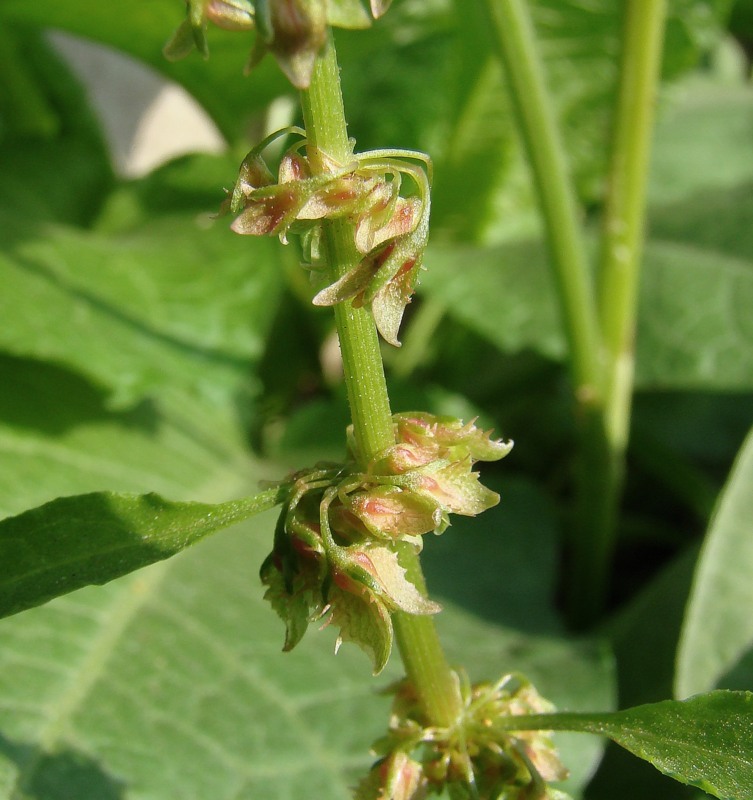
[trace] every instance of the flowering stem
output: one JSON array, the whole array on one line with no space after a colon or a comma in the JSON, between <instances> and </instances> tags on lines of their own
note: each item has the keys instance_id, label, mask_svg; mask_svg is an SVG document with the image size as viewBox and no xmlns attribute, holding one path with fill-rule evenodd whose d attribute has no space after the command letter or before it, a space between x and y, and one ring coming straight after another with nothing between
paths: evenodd
<instances>
[{"instance_id":1,"label":"flowering stem","mask_svg":"<svg viewBox=\"0 0 753 800\"><path fill-rule=\"evenodd\" d=\"M335 318L343 361L345 378L359 459L364 464L395 443L392 419L377 331L369 311L363 307L355 308L349 300L335 305ZM448 725L457 718L461 707L459 690L445 657L432 618L397 612L392 616L398 645L409 677L422 700L425 712L435 725ZM324 168L319 152L345 165L353 155L348 139L334 43L331 38L314 68L310 89L302 92L301 99L308 142L308 154L313 170ZM324 232L324 252L329 271L328 280L333 282L358 263L360 257L354 244L352 224L345 220L330 221ZM409 546L400 552L400 559L409 579L423 592L425 587L417 554Z\"/></svg>"}]
</instances>

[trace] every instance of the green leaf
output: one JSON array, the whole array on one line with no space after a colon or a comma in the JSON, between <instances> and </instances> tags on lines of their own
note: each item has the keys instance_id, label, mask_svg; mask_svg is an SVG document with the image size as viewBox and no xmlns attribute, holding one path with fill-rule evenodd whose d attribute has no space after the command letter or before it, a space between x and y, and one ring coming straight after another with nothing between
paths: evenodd
<instances>
[{"instance_id":1,"label":"green leaf","mask_svg":"<svg viewBox=\"0 0 753 800\"><path fill-rule=\"evenodd\" d=\"M375 692L400 676L400 666L395 658L379 681L369 680L370 662L357 648L346 643L335 657L333 630L308 635L291 654L280 654L283 638L279 621L263 599L256 571L270 540L273 521L268 514L257 523L245 523L174 558L103 587L85 589L0 623L0 799L9 800L20 784L32 795L68 769L67 787L77 787L76 798L160 800L174 796L281 800L295 796L348 800L351 788L370 763L369 746L386 728L390 703ZM549 639L533 640L449 608L443 614L444 632L454 660L479 650L470 667L475 679L498 677L510 664L530 674L553 699L564 707L584 708L609 698L609 673L600 654L589 647Z\"/></svg>"},{"instance_id":2,"label":"green leaf","mask_svg":"<svg viewBox=\"0 0 753 800\"><path fill-rule=\"evenodd\" d=\"M675 695L683 697L713 688L724 674L729 671L753 644L753 617L750 612L753 605L753 483L753 433L751 431L742 447L713 516L701 551L687 608L678 650Z\"/></svg>"},{"instance_id":3,"label":"green leaf","mask_svg":"<svg viewBox=\"0 0 753 800\"><path fill-rule=\"evenodd\" d=\"M701 247L681 240L675 242L655 241L648 244L638 325L637 360L637 381L640 388L675 389L749 390L753 385L753 325L747 310L753 300L753 266L749 260L731 257L721 249ZM711 219L705 218L705 225L714 225Z\"/></svg>"},{"instance_id":4,"label":"green leaf","mask_svg":"<svg viewBox=\"0 0 753 800\"><path fill-rule=\"evenodd\" d=\"M753 180L753 154L747 145L753 133L753 90L747 82L727 83L701 75L692 76L677 85L662 109L653 144L649 189L650 202L655 209L694 196L699 197L710 191L732 190Z\"/></svg>"},{"instance_id":5,"label":"green leaf","mask_svg":"<svg viewBox=\"0 0 753 800\"><path fill-rule=\"evenodd\" d=\"M272 507L278 500L278 490L269 490L254 497L214 505L199 503L179 503L166 500L156 494L136 495L97 493L60 498L11 518L0 521L0 560L5 566L0 581L0 617L13 614L93 583L101 584L174 555L212 533Z\"/></svg>"},{"instance_id":6,"label":"green leaf","mask_svg":"<svg viewBox=\"0 0 753 800\"><path fill-rule=\"evenodd\" d=\"M518 719L509 718L504 721L504 727L509 730L543 729L579 731L607 736L639 757L649 761L659 770L681 782L700 788L724 800L739 800L753 795L753 692L715 691L683 701L665 701L605 714L563 714L541 715Z\"/></svg>"},{"instance_id":7,"label":"green leaf","mask_svg":"<svg viewBox=\"0 0 753 800\"><path fill-rule=\"evenodd\" d=\"M202 390L207 394L235 391L245 382L249 360L260 358L264 339L274 311L274 299L282 281L269 241L261 241L249 246L221 227L203 231L189 215L158 219L138 230L110 236L49 225L36 228L0 210L0 219L12 234L0 248L0 269L4 290L0 298L0 347L13 354L55 361L75 369L113 391L112 404L124 406L170 385Z\"/></svg>"},{"instance_id":8,"label":"green leaf","mask_svg":"<svg viewBox=\"0 0 753 800\"><path fill-rule=\"evenodd\" d=\"M753 384L753 327L747 310L753 302L753 270L750 263L718 251L681 242L657 241L648 243L639 311L636 383L643 388L749 389ZM531 347L549 358L563 360L565 349L543 247L534 243L514 243L494 248L477 248L446 245L430 247L425 260L429 272L422 280L421 291L446 303L449 313L507 353ZM713 220L707 219L704 225L713 226Z\"/></svg>"},{"instance_id":9,"label":"green leaf","mask_svg":"<svg viewBox=\"0 0 753 800\"><path fill-rule=\"evenodd\" d=\"M175 393L165 393L158 402L147 402L126 411L114 411L107 407L105 394L72 373L50 365L0 356L0 419L0 515L14 515L59 496L104 491L145 493L152 490L179 500L221 501L253 491L254 481L260 477L245 449L244 433L239 430L233 409Z\"/></svg>"}]
</instances>

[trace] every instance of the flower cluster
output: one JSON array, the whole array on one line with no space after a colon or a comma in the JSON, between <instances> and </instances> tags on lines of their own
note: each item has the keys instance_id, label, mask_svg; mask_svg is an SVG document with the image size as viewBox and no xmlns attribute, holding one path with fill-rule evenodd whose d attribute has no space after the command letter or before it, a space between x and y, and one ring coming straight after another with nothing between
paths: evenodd
<instances>
[{"instance_id":1,"label":"flower cluster","mask_svg":"<svg viewBox=\"0 0 753 800\"><path fill-rule=\"evenodd\" d=\"M337 281L321 289L312 300L315 305L330 306L346 300L370 308L378 329L385 340L398 346L397 335L405 308L413 294L428 237L430 202L429 176L420 161L430 168L429 157L413 151L385 150L353 154L348 164L339 164L320 151L316 153L317 169L313 171L309 158L304 154L305 132L298 128L287 128L266 138L249 153L242 163L237 181L224 208L238 215L231 226L236 233L250 235L276 235L286 244L290 234L300 234L305 264L319 274L326 272L328 256L322 244L322 223L331 220L346 220L352 224L354 244L359 260ZM276 180L262 156L263 151L276 137L291 132L303 138L285 152L281 160ZM401 191L406 175L411 181L415 194L404 198Z\"/></svg>"},{"instance_id":2,"label":"flower cluster","mask_svg":"<svg viewBox=\"0 0 753 800\"><path fill-rule=\"evenodd\" d=\"M196 48L205 59L209 52L206 36L207 23L211 22L221 28L234 31L256 31L256 39L246 68L251 70L269 51L273 54L284 73L296 88L304 89L309 86L315 58L326 42L328 25L349 28L364 28L370 26L372 20L385 13L392 0L370 0L369 9L364 8L363 0L339 0L335 4L329 0L186 0L186 18L165 46L164 53L168 59L174 61L184 57Z\"/></svg>"},{"instance_id":3,"label":"flower cluster","mask_svg":"<svg viewBox=\"0 0 753 800\"><path fill-rule=\"evenodd\" d=\"M430 532L442 533L449 524L449 513L475 515L499 502L498 495L481 485L472 467L476 460L496 460L507 454L513 444L491 439L488 433L454 418L415 413L394 415L395 443L361 470L353 459L343 465L326 465L294 474L286 483L287 496L276 527L273 549L261 568L261 580L268 587L265 596L286 624L285 651L297 645L312 620L320 619L339 628L338 646L344 640L354 641L371 656L376 674L387 664L393 637L391 613L397 610L412 614L435 614L441 607L426 598L407 578L399 557L401 547L421 548L421 536Z\"/></svg>"},{"instance_id":4,"label":"flower cluster","mask_svg":"<svg viewBox=\"0 0 753 800\"><path fill-rule=\"evenodd\" d=\"M404 681L392 688L395 694L388 735L375 744L374 749L380 758L356 790L355 800L421 800L431 794L441 794L445 787L450 788L452 797L479 800L567 800L567 795L547 784L551 781L563 780L567 774L552 743L550 732L538 730L511 733L508 725L499 725L498 721L514 716L552 712L554 707L541 697L527 679L517 675L506 675L494 684L487 683L470 686L467 681L460 682L464 705L462 714L452 727L440 728L428 724L417 697L409 682Z\"/></svg>"}]
</instances>

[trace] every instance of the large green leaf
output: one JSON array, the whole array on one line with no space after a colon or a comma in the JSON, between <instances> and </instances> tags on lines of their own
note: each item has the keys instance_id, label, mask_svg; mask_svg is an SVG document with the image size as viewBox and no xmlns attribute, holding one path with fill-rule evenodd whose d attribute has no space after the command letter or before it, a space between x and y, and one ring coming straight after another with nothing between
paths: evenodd
<instances>
[{"instance_id":1,"label":"large green leaf","mask_svg":"<svg viewBox=\"0 0 753 800\"><path fill-rule=\"evenodd\" d=\"M750 258L753 211L751 187L753 164L748 153L753 121L750 87L714 84L719 93L713 94L709 82L692 79L678 87L678 98L657 127L652 204L639 310L637 369L637 382L641 387L668 388L749 389L753 372L753 330L747 310L753 300L753 265ZM549 357L562 360L565 350L551 276L543 247L536 242L515 241L495 249L450 246L446 241L430 249L426 259L428 270L421 289L446 304L449 312L506 352L532 348ZM700 165L688 170L688 163Z\"/></svg>"},{"instance_id":2,"label":"large green leaf","mask_svg":"<svg viewBox=\"0 0 753 800\"><path fill-rule=\"evenodd\" d=\"M132 232L108 236L52 225L33 226L11 214L0 212L0 219L12 234L0 248L0 271L4 288L0 300L0 347L13 354L50 360L72 367L112 390L114 404L126 405L167 385L204 388L205 393L237 390L245 379L248 361L259 358L281 280L270 241L241 239L220 226L204 231L189 214L163 218Z\"/></svg>"},{"instance_id":3,"label":"large green leaf","mask_svg":"<svg viewBox=\"0 0 753 800\"><path fill-rule=\"evenodd\" d=\"M654 208L681 202L689 197L727 189L732 190L753 180L753 155L748 145L753 132L753 90L748 83L724 81L700 74L692 76L676 86L661 108L653 146L649 193Z\"/></svg>"},{"instance_id":4,"label":"large green leaf","mask_svg":"<svg viewBox=\"0 0 753 800\"><path fill-rule=\"evenodd\" d=\"M3 66L0 79L0 209L11 209L20 216L37 221L51 219L73 224L87 224L97 212L113 178L106 147L84 92L65 65L52 51L38 31L10 29L2 31L0 56ZM3 241L12 236L15 226L3 221Z\"/></svg>"},{"instance_id":5,"label":"large green leaf","mask_svg":"<svg viewBox=\"0 0 753 800\"><path fill-rule=\"evenodd\" d=\"M675 695L683 697L713 688L724 674L730 670L753 644L753 579L753 441L752 432L742 447L712 519L699 559L689 600L678 650Z\"/></svg>"},{"instance_id":6,"label":"large green leaf","mask_svg":"<svg viewBox=\"0 0 753 800\"><path fill-rule=\"evenodd\" d=\"M645 388L749 389L753 384L753 325L748 310L753 302L753 263L727 255L724 251L678 241L653 241L647 245L639 312L636 384ZM443 245L430 249L426 261L430 273L422 281L422 291L445 302L450 313L506 352L532 348L555 360L564 358L565 347L543 248L533 242L505 245L495 248L478 248Z\"/></svg>"},{"instance_id":7,"label":"large green leaf","mask_svg":"<svg viewBox=\"0 0 753 800\"><path fill-rule=\"evenodd\" d=\"M521 719L509 718L503 721L504 727L511 730L537 729L568 730L607 736L639 757L648 760L661 771L680 781L700 788L724 800L738 800L753 796L753 692L716 691L683 701L665 701L605 714L562 714L542 715Z\"/></svg>"},{"instance_id":8,"label":"large green leaf","mask_svg":"<svg viewBox=\"0 0 753 800\"><path fill-rule=\"evenodd\" d=\"M273 519L269 515L203 542L185 553L100 588L88 588L0 621L0 798L13 798L21 792L40 800L78 798L141 800L170 798L291 798L302 794L344 800L358 773L369 763L368 744L386 728L388 703L375 695L367 659L347 644L333 657L334 634L311 631L293 655L280 654L284 636L280 621L263 600L257 569L271 545ZM7 478L0 487L0 506L11 513L63 493L109 489L143 492L151 487L172 498L198 497L211 501L248 492L261 470L244 456L239 435L216 409L210 415L201 404L173 394L126 412L107 409L104 393L62 369L6 357L2 384L13 389L0 395L0 469ZM608 657L596 646L573 643L555 634L535 637L492 621L499 617L489 588L484 621L447 603L440 624L454 664L465 663L473 679L491 679L510 670L524 670L561 709L609 707L613 691ZM527 514L532 491L510 489L508 508L518 508L511 519L495 519L509 534L499 539L501 562L486 559L484 585L490 588L513 538L509 563L519 560L525 539L552 554L553 530L545 516ZM581 784L599 752L595 742L564 740L563 752ZM538 608L543 601L542 587L533 579L520 582L517 602ZM432 575L453 573L451 558L442 566L435 562ZM396 678L400 669L395 659L386 680ZM542 567L551 581L550 557Z\"/></svg>"},{"instance_id":9,"label":"large green leaf","mask_svg":"<svg viewBox=\"0 0 753 800\"><path fill-rule=\"evenodd\" d=\"M252 493L259 475L255 474L230 410L213 403L203 403L172 392L164 394L159 403L145 402L127 411L113 411L106 405L107 394L67 371L41 363L0 356L0 439L0 516L14 515L59 496L101 491L138 492L154 491L177 500L219 501Z\"/></svg>"},{"instance_id":10,"label":"large green leaf","mask_svg":"<svg viewBox=\"0 0 753 800\"><path fill-rule=\"evenodd\" d=\"M345 800L357 776L369 762L368 745L386 728L388 701L374 692L399 675L397 661L388 670L386 680L370 681L368 659L346 644L336 657L332 652L334 634L312 632L292 654L279 653L284 635L278 620L264 601L256 572L269 543L273 519L267 518L256 531L247 524L202 544L180 556L102 588L87 589L0 623L0 700L2 728L0 743L0 798L10 798L23 786L30 797L57 800L67 797L136 800L227 798L282 800L300 796ZM539 643L447 609L445 632L452 654L465 660L479 642L479 658L468 664L474 678L497 676L511 665L531 673L554 700L567 708L587 708L586 694L600 693L595 702L602 702L608 679L597 653L560 642ZM560 678L578 676L575 689Z\"/></svg>"}]
</instances>

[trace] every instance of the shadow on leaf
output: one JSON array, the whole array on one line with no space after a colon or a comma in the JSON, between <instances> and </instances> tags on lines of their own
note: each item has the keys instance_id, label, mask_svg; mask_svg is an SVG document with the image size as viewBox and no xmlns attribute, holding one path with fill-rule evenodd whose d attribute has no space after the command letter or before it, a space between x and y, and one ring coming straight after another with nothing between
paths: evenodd
<instances>
[{"instance_id":1,"label":"shadow on leaf","mask_svg":"<svg viewBox=\"0 0 753 800\"><path fill-rule=\"evenodd\" d=\"M48 753L33 745L17 743L0 734L0 756L14 763L18 771L18 777L14 791L28 800L83 800L87 798L99 800L124 800L126 785L107 773L99 763L76 750L66 749L56 753Z\"/></svg>"}]
</instances>

